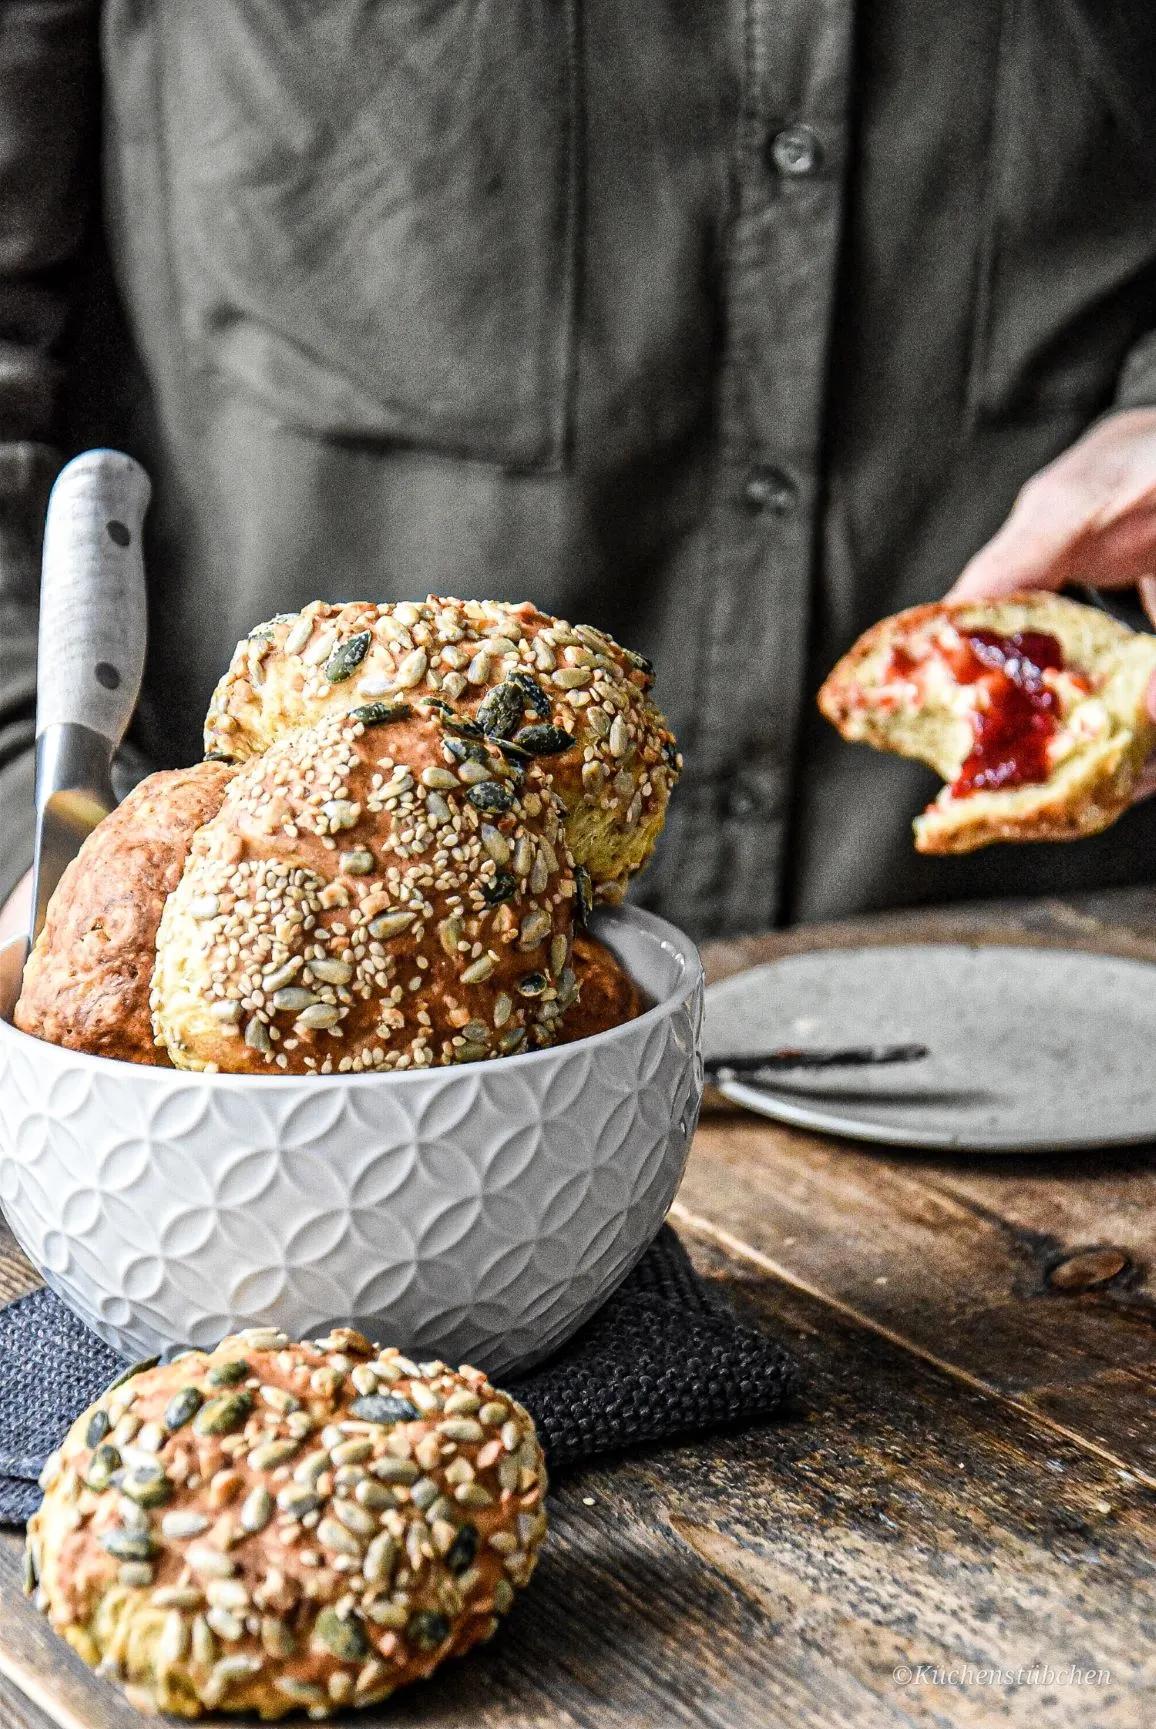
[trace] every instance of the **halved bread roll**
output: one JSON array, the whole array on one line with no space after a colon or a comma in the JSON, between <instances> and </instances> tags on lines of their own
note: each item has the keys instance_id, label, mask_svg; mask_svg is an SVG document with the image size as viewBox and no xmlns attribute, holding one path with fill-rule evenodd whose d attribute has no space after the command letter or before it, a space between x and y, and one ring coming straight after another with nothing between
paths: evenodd
<instances>
[{"instance_id":1,"label":"halved bread roll","mask_svg":"<svg viewBox=\"0 0 1156 1729\"><path fill-rule=\"evenodd\" d=\"M1096 608L1048 593L1024 593L999 602L948 602L912 608L871 627L833 669L819 693L819 708L844 737L925 762L944 778L945 787L915 823L915 847L925 853L960 853L995 842L1073 839L1105 829L1127 808L1145 761L1156 746L1156 728L1145 705L1148 681L1156 669L1156 636L1136 633Z\"/></svg>"}]
</instances>

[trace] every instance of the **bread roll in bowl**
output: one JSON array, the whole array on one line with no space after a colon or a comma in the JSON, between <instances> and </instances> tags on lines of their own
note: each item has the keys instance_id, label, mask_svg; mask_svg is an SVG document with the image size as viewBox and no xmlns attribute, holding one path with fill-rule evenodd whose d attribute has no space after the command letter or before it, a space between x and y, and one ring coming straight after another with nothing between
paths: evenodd
<instances>
[{"instance_id":1,"label":"bread roll in bowl","mask_svg":"<svg viewBox=\"0 0 1156 1729\"><path fill-rule=\"evenodd\" d=\"M510 763L496 744L450 734L435 711L380 702L322 716L317 725L286 733L234 774L217 813L196 833L182 878L167 902L159 927L151 1001L154 1025L176 1066L244 1072L344 1073L469 1060L551 1043L576 987L569 956L576 884L564 841L561 810L538 763Z\"/></svg>"},{"instance_id":2,"label":"bread roll in bowl","mask_svg":"<svg viewBox=\"0 0 1156 1729\"><path fill-rule=\"evenodd\" d=\"M312 603L297 614L278 615L241 642L212 699L205 729L205 750L240 759L265 750L286 732L358 701L436 698L515 749L550 757L552 783L566 809L566 835L576 865L588 872L599 898L616 901L650 856L662 828L668 799L681 765L672 734L648 695L652 679L649 663L596 630L551 618L531 606L430 597L423 603Z\"/></svg>"}]
</instances>

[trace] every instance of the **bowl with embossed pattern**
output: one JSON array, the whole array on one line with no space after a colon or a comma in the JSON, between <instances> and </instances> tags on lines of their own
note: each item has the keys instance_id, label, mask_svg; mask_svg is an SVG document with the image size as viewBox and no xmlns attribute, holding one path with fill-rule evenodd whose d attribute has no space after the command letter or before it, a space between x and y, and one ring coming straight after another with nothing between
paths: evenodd
<instances>
[{"instance_id":1,"label":"bowl with embossed pattern","mask_svg":"<svg viewBox=\"0 0 1156 1729\"><path fill-rule=\"evenodd\" d=\"M415 1072L273 1077L183 1072L109 1060L33 1039L10 1024L22 955L18 944L0 954L0 1200L13 1233L48 1283L110 1346L137 1358L177 1344L207 1345L244 1326L273 1323L298 1338L344 1322L402 1347L503 1372L544 1357L562 1343L622 1280L657 1232L681 1178L701 1099L702 970L693 945L676 928L641 910L623 906L596 914L597 934L628 970L650 1006L636 1019L569 1044L487 1062Z\"/></svg>"}]
</instances>

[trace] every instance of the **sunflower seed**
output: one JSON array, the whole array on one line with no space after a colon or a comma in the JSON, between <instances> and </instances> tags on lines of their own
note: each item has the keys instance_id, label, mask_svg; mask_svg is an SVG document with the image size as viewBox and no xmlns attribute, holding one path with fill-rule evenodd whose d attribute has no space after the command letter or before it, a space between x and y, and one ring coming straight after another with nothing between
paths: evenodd
<instances>
[{"instance_id":1,"label":"sunflower seed","mask_svg":"<svg viewBox=\"0 0 1156 1729\"><path fill-rule=\"evenodd\" d=\"M353 1534L335 1519L331 1517L325 1517L318 1524L316 1534L322 1545L333 1553L351 1556L360 1560L362 1553L362 1545Z\"/></svg>"},{"instance_id":2,"label":"sunflower seed","mask_svg":"<svg viewBox=\"0 0 1156 1729\"><path fill-rule=\"evenodd\" d=\"M107 1411L102 1408L95 1411L89 1421L85 1435L85 1444L89 1449L94 1449L103 1441L111 1426Z\"/></svg>"},{"instance_id":3,"label":"sunflower seed","mask_svg":"<svg viewBox=\"0 0 1156 1729\"><path fill-rule=\"evenodd\" d=\"M451 1629L450 1623L445 1616L435 1611L422 1610L412 1614L406 1626L406 1637L409 1643L420 1650L429 1651L437 1649L449 1636Z\"/></svg>"},{"instance_id":4,"label":"sunflower seed","mask_svg":"<svg viewBox=\"0 0 1156 1729\"><path fill-rule=\"evenodd\" d=\"M435 827L440 827L452 821L452 813L451 808L442 793L436 791L428 792L425 803L427 812L430 821Z\"/></svg>"},{"instance_id":5,"label":"sunflower seed","mask_svg":"<svg viewBox=\"0 0 1156 1729\"><path fill-rule=\"evenodd\" d=\"M394 681L398 688L406 689L416 686L425 676L428 666L428 657L424 648L417 648L405 656L398 666Z\"/></svg>"},{"instance_id":6,"label":"sunflower seed","mask_svg":"<svg viewBox=\"0 0 1156 1729\"><path fill-rule=\"evenodd\" d=\"M313 618L309 616L299 616L288 632L283 645L283 652L287 654L297 654L303 649L312 633L314 622Z\"/></svg>"},{"instance_id":7,"label":"sunflower seed","mask_svg":"<svg viewBox=\"0 0 1156 1729\"><path fill-rule=\"evenodd\" d=\"M625 719L619 714L614 719L610 729L608 742L611 753L618 758L624 757L628 751L630 742L628 729Z\"/></svg>"},{"instance_id":8,"label":"sunflower seed","mask_svg":"<svg viewBox=\"0 0 1156 1729\"><path fill-rule=\"evenodd\" d=\"M495 961L487 954L483 954L463 971L460 976L462 983L466 985L479 984L489 978L495 969Z\"/></svg>"},{"instance_id":9,"label":"sunflower seed","mask_svg":"<svg viewBox=\"0 0 1156 1729\"><path fill-rule=\"evenodd\" d=\"M258 1484L249 1493L242 1504L238 1517L242 1529L249 1533L256 1533L265 1528L273 1514L273 1501L265 1485Z\"/></svg>"},{"instance_id":10,"label":"sunflower seed","mask_svg":"<svg viewBox=\"0 0 1156 1729\"><path fill-rule=\"evenodd\" d=\"M408 930L415 921L417 915L414 911L396 910L384 914L370 921L368 928L371 937L382 939L392 938Z\"/></svg>"},{"instance_id":11,"label":"sunflower seed","mask_svg":"<svg viewBox=\"0 0 1156 1729\"><path fill-rule=\"evenodd\" d=\"M456 790L458 786L458 778L451 770L435 765L424 768L421 774L421 782L428 789L445 791L450 790Z\"/></svg>"},{"instance_id":12,"label":"sunflower seed","mask_svg":"<svg viewBox=\"0 0 1156 1729\"><path fill-rule=\"evenodd\" d=\"M315 959L309 962L309 969L313 976L324 983L334 985L343 985L349 983L353 975L353 966L347 962L336 958L327 957Z\"/></svg>"},{"instance_id":13,"label":"sunflower seed","mask_svg":"<svg viewBox=\"0 0 1156 1729\"><path fill-rule=\"evenodd\" d=\"M355 1399L350 1408L350 1415L358 1419L376 1424L393 1424L417 1419L420 1413L413 1403L402 1397L386 1394L372 1394ZM338 1463L358 1462L368 1456L372 1449L372 1443L365 1442L365 1452L359 1453L357 1460L338 1457L350 1444L334 1449L333 1456Z\"/></svg>"},{"instance_id":14,"label":"sunflower seed","mask_svg":"<svg viewBox=\"0 0 1156 1729\"><path fill-rule=\"evenodd\" d=\"M272 1470L285 1463L299 1451L300 1442L290 1439L275 1439L258 1446L249 1453L247 1462L254 1469L262 1471Z\"/></svg>"},{"instance_id":15,"label":"sunflower seed","mask_svg":"<svg viewBox=\"0 0 1156 1729\"><path fill-rule=\"evenodd\" d=\"M483 823L480 828L480 837L483 848L490 859L500 867L508 865L511 855L510 845L504 834L491 824Z\"/></svg>"},{"instance_id":16,"label":"sunflower seed","mask_svg":"<svg viewBox=\"0 0 1156 1729\"><path fill-rule=\"evenodd\" d=\"M519 933L518 948L524 951L537 946L551 932L551 918L543 909L534 909L522 919Z\"/></svg>"},{"instance_id":17,"label":"sunflower seed","mask_svg":"<svg viewBox=\"0 0 1156 1729\"><path fill-rule=\"evenodd\" d=\"M232 1577L236 1572L236 1563L220 1549L215 1548L208 1544L194 1544L185 1551L184 1560L193 1571L202 1577L212 1579L222 1579Z\"/></svg>"},{"instance_id":18,"label":"sunflower seed","mask_svg":"<svg viewBox=\"0 0 1156 1729\"><path fill-rule=\"evenodd\" d=\"M320 807L321 815L325 817L331 832L349 829L356 825L361 813L361 807L358 802L345 799L331 799L323 802Z\"/></svg>"},{"instance_id":19,"label":"sunflower seed","mask_svg":"<svg viewBox=\"0 0 1156 1729\"><path fill-rule=\"evenodd\" d=\"M210 1520L203 1515L189 1509L177 1509L164 1514L161 1521L162 1534L168 1539L185 1539L199 1536L209 1528Z\"/></svg>"},{"instance_id":20,"label":"sunflower seed","mask_svg":"<svg viewBox=\"0 0 1156 1729\"><path fill-rule=\"evenodd\" d=\"M275 991L272 996L272 1006L277 1011L296 1012L309 1007L318 1001L316 995L308 989L300 986L288 986Z\"/></svg>"},{"instance_id":21,"label":"sunflower seed","mask_svg":"<svg viewBox=\"0 0 1156 1729\"><path fill-rule=\"evenodd\" d=\"M246 1025L244 1036L244 1042L246 1046L260 1054L269 1054L272 1050L272 1042L267 1027L257 1016L253 1016Z\"/></svg>"},{"instance_id":22,"label":"sunflower seed","mask_svg":"<svg viewBox=\"0 0 1156 1729\"><path fill-rule=\"evenodd\" d=\"M374 854L366 848L356 848L339 854L338 867L342 874L361 876L372 874L375 863Z\"/></svg>"},{"instance_id":23,"label":"sunflower seed","mask_svg":"<svg viewBox=\"0 0 1156 1729\"><path fill-rule=\"evenodd\" d=\"M306 1008L297 1016L297 1025L310 1030L326 1030L337 1025L341 1017L341 1010L334 1005L315 1002Z\"/></svg>"}]
</instances>

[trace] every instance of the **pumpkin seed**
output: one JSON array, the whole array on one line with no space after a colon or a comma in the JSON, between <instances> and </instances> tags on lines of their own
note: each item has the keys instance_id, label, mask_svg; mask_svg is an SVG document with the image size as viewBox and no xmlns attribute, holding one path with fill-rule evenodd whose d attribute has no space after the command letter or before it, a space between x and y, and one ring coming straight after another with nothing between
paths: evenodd
<instances>
[{"instance_id":1,"label":"pumpkin seed","mask_svg":"<svg viewBox=\"0 0 1156 1729\"><path fill-rule=\"evenodd\" d=\"M113 1391L119 1388L140 1374L157 1366L160 1356L152 1356L131 1365L104 1390L104 1398Z\"/></svg>"},{"instance_id":2,"label":"pumpkin seed","mask_svg":"<svg viewBox=\"0 0 1156 1729\"><path fill-rule=\"evenodd\" d=\"M102 1492L108 1488L114 1475L122 1466L122 1457L117 1447L107 1441L96 1447L89 1462L84 1480L87 1487L97 1492Z\"/></svg>"},{"instance_id":3,"label":"pumpkin seed","mask_svg":"<svg viewBox=\"0 0 1156 1729\"><path fill-rule=\"evenodd\" d=\"M155 1557L158 1551L158 1545L148 1532L129 1531L121 1527L113 1527L101 1534L99 1541L103 1548L118 1561L148 1561Z\"/></svg>"},{"instance_id":4,"label":"pumpkin seed","mask_svg":"<svg viewBox=\"0 0 1156 1729\"><path fill-rule=\"evenodd\" d=\"M356 848L339 855L338 865L340 873L358 876L364 876L372 873L375 863L374 855L367 848Z\"/></svg>"},{"instance_id":5,"label":"pumpkin seed","mask_svg":"<svg viewBox=\"0 0 1156 1729\"><path fill-rule=\"evenodd\" d=\"M292 1631L285 1621L275 1617L263 1616L260 1623L260 1636L262 1647L268 1656L287 1657L293 1655L296 1649L296 1641Z\"/></svg>"},{"instance_id":6,"label":"pumpkin seed","mask_svg":"<svg viewBox=\"0 0 1156 1729\"><path fill-rule=\"evenodd\" d=\"M466 1041L454 1051L454 1058L455 1062L472 1062L479 1061L489 1056L489 1050L487 1044L476 1041Z\"/></svg>"},{"instance_id":7,"label":"pumpkin seed","mask_svg":"<svg viewBox=\"0 0 1156 1729\"><path fill-rule=\"evenodd\" d=\"M194 1419L193 1425L195 1433L205 1436L219 1436L231 1433L242 1428L253 1409L253 1398L247 1391L217 1397L202 1407Z\"/></svg>"},{"instance_id":8,"label":"pumpkin seed","mask_svg":"<svg viewBox=\"0 0 1156 1729\"><path fill-rule=\"evenodd\" d=\"M240 1359L232 1359L216 1365L208 1371L207 1378L210 1384L216 1386L233 1386L246 1379L251 1373L251 1368L247 1361Z\"/></svg>"},{"instance_id":9,"label":"pumpkin seed","mask_svg":"<svg viewBox=\"0 0 1156 1729\"><path fill-rule=\"evenodd\" d=\"M530 673L519 670L510 673L508 681L518 687L524 698L524 707L530 709L540 720L547 720L552 712L552 706L550 698L537 681Z\"/></svg>"},{"instance_id":10,"label":"pumpkin seed","mask_svg":"<svg viewBox=\"0 0 1156 1729\"><path fill-rule=\"evenodd\" d=\"M499 870L491 881L483 882L481 886L482 898L488 906L496 906L509 900L517 894L519 885L516 878L507 871Z\"/></svg>"},{"instance_id":11,"label":"pumpkin seed","mask_svg":"<svg viewBox=\"0 0 1156 1729\"><path fill-rule=\"evenodd\" d=\"M543 724L521 728L515 735L513 742L532 756L550 756L562 754L572 748L577 743L573 735L558 726Z\"/></svg>"},{"instance_id":12,"label":"pumpkin seed","mask_svg":"<svg viewBox=\"0 0 1156 1729\"><path fill-rule=\"evenodd\" d=\"M575 870L577 913L581 922L586 924L592 912L594 903L592 880L586 866L578 865Z\"/></svg>"},{"instance_id":13,"label":"pumpkin seed","mask_svg":"<svg viewBox=\"0 0 1156 1729\"><path fill-rule=\"evenodd\" d=\"M331 1606L319 1613L314 1626L313 1640L340 1660L348 1662L360 1662L369 1654L370 1646L361 1622L351 1617L343 1619Z\"/></svg>"},{"instance_id":14,"label":"pumpkin seed","mask_svg":"<svg viewBox=\"0 0 1156 1729\"><path fill-rule=\"evenodd\" d=\"M330 656L324 669L326 678L332 683L339 683L349 679L365 657L372 639L370 631L366 630L355 634L337 647Z\"/></svg>"},{"instance_id":15,"label":"pumpkin seed","mask_svg":"<svg viewBox=\"0 0 1156 1729\"><path fill-rule=\"evenodd\" d=\"M384 914L370 921L368 929L371 936L378 939L387 939L402 934L414 923L417 915L414 911L396 910Z\"/></svg>"},{"instance_id":16,"label":"pumpkin seed","mask_svg":"<svg viewBox=\"0 0 1156 1729\"><path fill-rule=\"evenodd\" d=\"M371 701L349 710L349 719L368 727L398 722L411 716L413 711L411 705L406 702Z\"/></svg>"},{"instance_id":17,"label":"pumpkin seed","mask_svg":"<svg viewBox=\"0 0 1156 1729\"><path fill-rule=\"evenodd\" d=\"M423 1651L432 1651L444 1643L450 1634L451 1628L449 1620L437 1611L418 1611L410 1617L406 1627L406 1638L410 1644Z\"/></svg>"},{"instance_id":18,"label":"pumpkin seed","mask_svg":"<svg viewBox=\"0 0 1156 1729\"><path fill-rule=\"evenodd\" d=\"M350 1408L350 1414L357 1419L377 1424L389 1424L415 1420L420 1415L417 1407L407 1399L395 1395L383 1394L370 1394L355 1400ZM332 1456L337 1457L337 1449Z\"/></svg>"},{"instance_id":19,"label":"pumpkin seed","mask_svg":"<svg viewBox=\"0 0 1156 1729\"><path fill-rule=\"evenodd\" d=\"M111 1425L107 1411L102 1408L94 1412L88 1423L85 1436L85 1445L91 1449L95 1449L104 1439L108 1433Z\"/></svg>"},{"instance_id":20,"label":"pumpkin seed","mask_svg":"<svg viewBox=\"0 0 1156 1729\"><path fill-rule=\"evenodd\" d=\"M488 737L505 738L512 734L520 719L526 702L525 692L518 684L508 680L492 688L480 704L476 712L476 720Z\"/></svg>"},{"instance_id":21,"label":"pumpkin seed","mask_svg":"<svg viewBox=\"0 0 1156 1729\"><path fill-rule=\"evenodd\" d=\"M516 1027L501 1036L499 1043L499 1051L501 1055L508 1056L516 1053L524 1043L527 1035L525 1027Z\"/></svg>"},{"instance_id":22,"label":"pumpkin seed","mask_svg":"<svg viewBox=\"0 0 1156 1729\"><path fill-rule=\"evenodd\" d=\"M159 1464L154 1467L139 1466L126 1473L120 1484L121 1492L140 1507L149 1508L160 1506L172 1498L175 1487Z\"/></svg>"},{"instance_id":23,"label":"pumpkin seed","mask_svg":"<svg viewBox=\"0 0 1156 1729\"><path fill-rule=\"evenodd\" d=\"M469 788L466 795L467 799L476 809L489 812L504 812L510 810L514 803L514 795L508 787L497 781L490 779Z\"/></svg>"},{"instance_id":24,"label":"pumpkin seed","mask_svg":"<svg viewBox=\"0 0 1156 1729\"><path fill-rule=\"evenodd\" d=\"M476 1530L472 1525L464 1524L458 1531L445 1557L446 1563L451 1572L458 1573L466 1571L474 1563L479 1547L479 1538Z\"/></svg>"}]
</instances>

